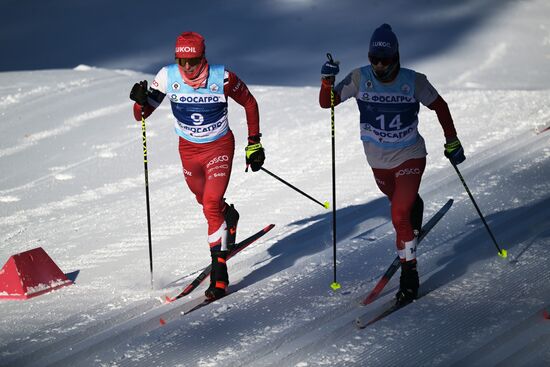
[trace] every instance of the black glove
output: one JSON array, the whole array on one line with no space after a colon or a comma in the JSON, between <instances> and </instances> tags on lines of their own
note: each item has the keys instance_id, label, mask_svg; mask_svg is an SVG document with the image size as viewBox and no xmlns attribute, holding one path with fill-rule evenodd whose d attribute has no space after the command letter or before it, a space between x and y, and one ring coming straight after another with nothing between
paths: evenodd
<instances>
[{"instance_id":1,"label":"black glove","mask_svg":"<svg viewBox=\"0 0 550 367\"><path fill-rule=\"evenodd\" d=\"M445 150L444 151L444 155L449 159L451 163L455 166L463 162L466 158L464 154L464 150L460 142L457 137L456 139L444 145Z\"/></svg>"},{"instance_id":2,"label":"black glove","mask_svg":"<svg viewBox=\"0 0 550 367\"><path fill-rule=\"evenodd\" d=\"M327 55L328 61L327 61L322 65L321 70L321 77L323 81L329 82L331 86L335 83L335 77L339 72L339 61L337 61L333 60L331 53L327 53Z\"/></svg>"},{"instance_id":3,"label":"black glove","mask_svg":"<svg viewBox=\"0 0 550 367\"><path fill-rule=\"evenodd\" d=\"M147 91L148 87L146 79L138 83L135 83L130 93L130 99L134 101L141 106L145 106L147 103L147 97L148 93Z\"/></svg>"},{"instance_id":4,"label":"black glove","mask_svg":"<svg viewBox=\"0 0 550 367\"><path fill-rule=\"evenodd\" d=\"M339 61L337 61L333 60L331 53L327 53L328 62L327 60L322 66L321 70L321 74L322 78L334 78L339 72Z\"/></svg>"},{"instance_id":5,"label":"black glove","mask_svg":"<svg viewBox=\"0 0 550 367\"><path fill-rule=\"evenodd\" d=\"M339 72L339 63L340 62L331 60L332 61L327 61L322 65L321 72L321 76L324 78L331 77L335 77Z\"/></svg>"},{"instance_id":6,"label":"black glove","mask_svg":"<svg viewBox=\"0 0 550 367\"><path fill-rule=\"evenodd\" d=\"M258 143L249 143L245 149L246 157L246 164L247 166L246 171L248 170L248 166L250 166L253 172L260 170L265 160L265 155L264 150L261 143L257 142Z\"/></svg>"}]
</instances>

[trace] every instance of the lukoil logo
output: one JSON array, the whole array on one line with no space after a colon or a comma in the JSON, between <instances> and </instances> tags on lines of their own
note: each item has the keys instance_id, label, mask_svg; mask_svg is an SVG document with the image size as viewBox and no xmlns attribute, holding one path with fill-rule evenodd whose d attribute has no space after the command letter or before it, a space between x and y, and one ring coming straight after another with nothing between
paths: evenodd
<instances>
[{"instance_id":1,"label":"lukoil logo","mask_svg":"<svg viewBox=\"0 0 550 367\"><path fill-rule=\"evenodd\" d=\"M380 41L376 41L372 43L373 48L374 47L382 47L391 48L391 44L390 42Z\"/></svg>"},{"instance_id":2,"label":"lukoil logo","mask_svg":"<svg viewBox=\"0 0 550 367\"><path fill-rule=\"evenodd\" d=\"M195 47L185 46L179 46L181 47L176 47L175 50L176 53L183 52L190 52L195 53L196 51Z\"/></svg>"}]
</instances>

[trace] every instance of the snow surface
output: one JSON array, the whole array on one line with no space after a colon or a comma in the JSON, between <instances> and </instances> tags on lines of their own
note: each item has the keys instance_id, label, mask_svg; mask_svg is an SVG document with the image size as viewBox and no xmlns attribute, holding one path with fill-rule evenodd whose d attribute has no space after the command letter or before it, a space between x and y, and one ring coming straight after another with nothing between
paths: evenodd
<instances>
[{"instance_id":1,"label":"snow surface","mask_svg":"<svg viewBox=\"0 0 550 367\"><path fill-rule=\"evenodd\" d=\"M237 43L239 53L224 47L215 27L207 38L211 61L220 62L221 51L235 66L234 70L248 82L259 103L267 158L265 167L321 201L331 200L330 113L318 107L317 73L327 49L342 57L342 74L365 62L354 35L345 44L340 41L356 25L366 36L385 16L399 34L404 64L427 74L448 102L468 159L459 167L499 243L510 252L508 259L501 259L454 171L442 154L443 135L434 113L423 107L420 112L420 129L428 144L428 163L420 191L426 204L425 220L449 198L456 200L452 208L418 248L422 290L429 293L412 304L362 331L353 327L356 316L376 315L396 292L397 275L376 302L363 308L357 303L371 289L395 256L394 238L387 201L378 190L364 158L357 125L357 106L351 101L336 108L338 280L343 288L333 292L331 213L262 172L244 172L245 117L241 107L230 101L230 122L237 141L234 168L227 197L240 211L239 239L272 222L277 226L265 237L229 261L232 294L193 313L181 314L196 304L204 288L175 303L163 305L158 298L178 291L209 261L205 219L183 180L169 104L165 103L146 121L154 256L154 291L150 284L140 123L133 121L128 93L132 84L156 72L123 63L133 59L133 50L117 53L111 45L98 52L92 64L85 56L47 65L33 64L15 49L2 57L4 63L0 75L0 170L0 260L41 245L66 274L77 272L76 284L26 301L0 301L0 366L372 366L409 365L436 366L550 366L550 320L543 318L543 311L550 308L550 276L547 251L550 244L550 132L536 133L550 125L549 89L550 77L550 4L545 0L496 2L419 2L420 12L395 12L409 2L374 2L363 23L346 21L347 4L336 13L334 30L340 49L332 48L323 37L327 24L318 18L334 11L340 2L283 1L257 2L270 21L288 19L289 30L301 29L303 35L292 43L304 46L295 72L271 66L287 49L273 33L285 27L263 30L262 47L243 55L243 43ZM29 30L16 31L15 20L2 19L2 45L11 45ZM233 13L223 4L223 11L256 28L263 18L242 14L245 2L238 2ZM138 62L162 63L159 48L142 51ZM182 29L179 23L176 30L161 26L158 34L171 40ZM11 2L2 16L22 12L25 6ZM64 18L58 13L53 31L45 28L45 35L55 36ZM107 18L97 37L105 37L114 21ZM12 71L55 66L60 70ZM215 11L193 6L214 18ZM117 18L122 26L130 21L130 16ZM429 53L422 42L436 46ZM261 74L280 77L277 83ZM242 60L255 57L254 66Z\"/></svg>"}]
</instances>

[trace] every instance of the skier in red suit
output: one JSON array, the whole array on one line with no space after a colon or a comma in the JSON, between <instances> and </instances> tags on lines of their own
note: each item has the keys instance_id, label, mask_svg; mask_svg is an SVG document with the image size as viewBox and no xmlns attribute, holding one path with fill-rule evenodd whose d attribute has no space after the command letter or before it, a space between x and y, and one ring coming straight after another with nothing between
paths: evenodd
<instances>
[{"instance_id":1,"label":"skier in red suit","mask_svg":"<svg viewBox=\"0 0 550 367\"><path fill-rule=\"evenodd\" d=\"M425 169L427 152L424 140L418 130L418 114L420 103L435 111L446 138L445 156L456 166L465 160L464 151L460 142L447 104L424 75L409 69L401 68L397 38L388 24L383 24L373 32L369 47L369 65L355 69L333 88L335 76L339 71L338 63L330 59L321 68L322 80L319 99L321 108L329 108L331 104L331 91L333 91L335 106L351 97L356 99L360 113L359 127L367 160L372 169L378 188L390 199L392 220L396 233L396 248L401 261L400 288L396 295L396 304L401 305L409 303L417 297L419 285L416 255L417 237L421 228L423 212L423 201L418 193L422 175Z\"/></svg>"},{"instance_id":2,"label":"skier in red suit","mask_svg":"<svg viewBox=\"0 0 550 367\"><path fill-rule=\"evenodd\" d=\"M234 136L229 126L228 117L228 96L244 107L246 114L248 133L248 144L246 148L246 164L254 171L258 171L263 164L265 156L260 140L259 114L257 102L244 82L234 73L228 70L222 65L210 65L205 56L205 40L200 34L193 32L184 32L176 39L175 54L175 63L164 67L158 73L148 89L146 80L135 84L129 96L134 102L134 118L141 122L142 114L145 119L158 107L165 97L169 98L175 120L175 131L179 138L179 151L186 183L195 196L197 201L201 205L208 224L208 242L211 252L212 268L210 285L205 294L208 299L222 298L226 293L229 282L226 263L227 256L236 239L236 233L239 216L233 205L226 203L224 197L230 178L235 145Z\"/></svg>"}]
</instances>

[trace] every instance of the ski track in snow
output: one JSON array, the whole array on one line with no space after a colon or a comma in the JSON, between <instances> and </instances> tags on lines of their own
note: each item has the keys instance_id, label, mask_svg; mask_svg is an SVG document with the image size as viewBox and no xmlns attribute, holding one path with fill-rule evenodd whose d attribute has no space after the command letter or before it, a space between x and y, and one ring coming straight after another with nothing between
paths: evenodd
<instances>
[{"instance_id":1,"label":"ski track in snow","mask_svg":"<svg viewBox=\"0 0 550 367\"><path fill-rule=\"evenodd\" d=\"M409 360L426 366L486 360L489 364L527 357L535 346L545 346L547 334L532 317L550 302L543 254L548 243L550 150L547 135L534 135L534 127L547 125L550 110L546 107L549 91L451 90L445 93L469 159L460 168L496 235L511 255L508 261L496 257L496 252L459 181L441 153L443 138L435 116L422 108L420 129L429 144L428 168L420 191L426 203L425 219L450 197L456 199L452 210L418 248L423 285L436 288L424 298L361 332L352 327L356 315L373 313L395 293L397 275L372 307L357 307L357 301L369 291L395 255L388 205L375 187L358 138L356 105L348 103L337 109L338 270L343 289L335 293L328 287L332 279L331 214L262 172L245 174L242 153L246 135L243 112L231 105L230 118L237 142L232 180L227 195L241 213L239 238L270 222L278 224L274 231L230 261L231 295L188 315L180 315L204 291L165 307L156 298L177 291L208 259L203 215L183 181L168 109L163 107L147 121L156 290L148 291L149 281L143 190L143 166L139 123L134 124L126 92L105 99L97 92L84 96L69 93L81 87L101 88L130 86L136 75L93 70L46 72L33 76L39 86L26 92L16 86L0 99L0 111L9 122L2 128L11 138L0 147L2 166L8 174L0 180L2 258L41 245L65 272L80 271L75 285L25 302L1 302L0 365L144 365L226 366L291 365L299 366L400 365ZM262 108L263 141L268 157L265 167L322 201L330 199L330 131L327 111L316 108L316 88L251 87ZM60 118L46 117L35 129L27 130L25 125L37 115L20 113L27 92L53 110L72 105ZM512 328L535 331L539 338L503 351L497 341L514 345L515 337L506 332ZM306 130L310 159L294 160L296 147L302 147ZM460 341L461 349L444 347ZM523 118L509 121L520 110ZM12 82L12 73L0 76ZM26 140L21 131L33 131ZM169 321L161 328L159 318ZM539 361L549 357L541 351ZM25 82L24 72L16 75Z\"/></svg>"}]
</instances>

